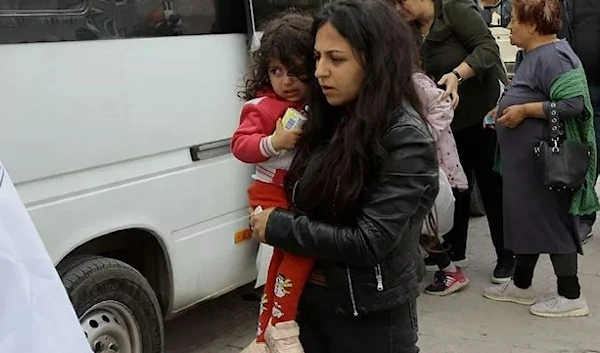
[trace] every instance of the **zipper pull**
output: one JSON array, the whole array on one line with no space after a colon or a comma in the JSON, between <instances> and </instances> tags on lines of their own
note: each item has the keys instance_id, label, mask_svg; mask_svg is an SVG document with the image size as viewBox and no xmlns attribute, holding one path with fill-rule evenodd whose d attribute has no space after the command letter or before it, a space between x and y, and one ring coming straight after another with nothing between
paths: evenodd
<instances>
[{"instance_id":1,"label":"zipper pull","mask_svg":"<svg viewBox=\"0 0 600 353\"><path fill-rule=\"evenodd\" d=\"M352 280L349 266L346 266L347 276L351 301L353 313L354 318L359 316L358 310L357 312L357 307L354 295L354 291L352 285Z\"/></svg>"},{"instance_id":2,"label":"zipper pull","mask_svg":"<svg viewBox=\"0 0 600 353\"><path fill-rule=\"evenodd\" d=\"M375 268L375 272L377 283L377 291L381 292L382 291L384 290L383 281L383 279L380 265L378 264Z\"/></svg>"}]
</instances>

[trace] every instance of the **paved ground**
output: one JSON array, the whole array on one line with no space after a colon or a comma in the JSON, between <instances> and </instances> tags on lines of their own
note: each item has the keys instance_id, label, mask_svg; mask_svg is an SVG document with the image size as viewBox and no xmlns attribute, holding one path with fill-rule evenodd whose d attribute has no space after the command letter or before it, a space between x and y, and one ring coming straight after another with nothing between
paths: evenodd
<instances>
[{"instance_id":1,"label":"paved ground","mask_svg":"<svg viewBox=\"0 0 600 353\"><path fill-rule=\"evenodd\" d=\"M472 284L462 292L445 298L438 298L423 294L419 299L420 338L419 345L424 353L600 353L600 227L596 227L596 235L584 248L586 255L580 258L580 279L583 292L593 313L588 317L576 319L544 319L531 316L527 307L508 303L499 303L487 300L481 296L482 290L489 285L494 256L485 218L478 218L471 221L469 252L471 266L466 271ZM256 293L250 285L204 305L168 324L167 329L167 353L238 353L252 338L255 331L256 314L258 305ZM543 255L535 275L534 286L541 298L547 297L556 292L556 283L548 257Z\"/></svg>"}]
</instances>

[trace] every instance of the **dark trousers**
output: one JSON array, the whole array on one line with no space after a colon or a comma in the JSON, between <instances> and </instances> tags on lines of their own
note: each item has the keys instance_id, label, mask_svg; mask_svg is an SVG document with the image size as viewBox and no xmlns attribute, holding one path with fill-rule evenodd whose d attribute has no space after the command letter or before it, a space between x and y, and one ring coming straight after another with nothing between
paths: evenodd
<instances>
[{"instance_id":1,"label":"dark trousers","mask_svg":"<svg viewBox=\"0 0 600 353\"><path fill-rule=\"evenodd\" d=\"M463 168L468 178L470 190L473 185L473 171L476 176L488 222L492 240L498 259L512 258L512 252L504 248L502 194L502 177L493 170L496 147L496 132L491 129L485 129L479 123L464 129L454 132L459 157ZM444 238L446 245L450 245L452 260L461 260L466 256L468 226L470 215L470 192L455 192L455 204L454 227Z\"/></svg>"},{"instance_id":2,"label":"dark trousers","mask_svg":"<svg viewBox=\"0 0 600 353\"><path fill-rule=\"evenodd\" d=\"M390 310L366 316L351 317L335 313L333 303L326 288L308 283L302 295L297 320L300 327L300 337L305 353L364 353L368 352L405 353L418 353L419 349L416 345L418 338L418 330L416 304L416 300L401 305Z\"/></svg>"},{"instance_id":3,"label":"dark trousers","mask_svg":"<svg viewBox=\"0 0 600 353\"><path fill-rule=\"evenodd\" d=\"M596 139L597 149L596 179L600 173L600 85L590 86L590 93L593 107L594 111L594 126ZM595 213L583 216L580 217L581 221L586 223L590 225L590 226L594 224L596 219L596 215Z\"/></svg>"},{"instance_id":4,"label":"dark trousers","mask_svg":"<svg viewBox=\"0 0 600 353\"><path fill-rule=\"evenodd\" d=\"M569 299L577 299L580 295L580 287L577 275L577 253L569 254L551 254L550 256L553 266L555 274L557 278L558 294ZM532 283L535 267L539 258L539 254L518 254L516 257L516 267L513 279L516 286L523 289L529 288Z\"/></svg>"},{"instance_id":5,"label":"dark trousers","mask_svg":"<svg viewBox=\"0 0 600 353\"><path fill-rule=\"evenodd\" d=\"M439 270L442 270L450 265L452 261L448 253L443 245L439 244L431 249L432 250L427 249L428 257L432 259L433 263L438 266Z\"/></svg>"}]
</instances>

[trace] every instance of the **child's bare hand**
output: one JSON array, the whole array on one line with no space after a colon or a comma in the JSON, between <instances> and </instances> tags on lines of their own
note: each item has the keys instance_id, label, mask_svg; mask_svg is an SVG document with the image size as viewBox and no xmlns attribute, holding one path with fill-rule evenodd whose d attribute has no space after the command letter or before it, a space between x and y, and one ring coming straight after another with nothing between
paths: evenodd
<instances>
[{"instance_id":1,"label":"child's bare hand","mask_svg":"<svg viewBox=\"0 0 600 353\"><path fill-rule=\"evenodd\" d=\"M296 145L302 134L302 130L298 129L288 130L283 127L282 121L283 120L279 119L276 124L276 129L272 139L273 148L277 151L279 151L283 149L288 150L294 149Z\"/></svg>"}]
</instances>

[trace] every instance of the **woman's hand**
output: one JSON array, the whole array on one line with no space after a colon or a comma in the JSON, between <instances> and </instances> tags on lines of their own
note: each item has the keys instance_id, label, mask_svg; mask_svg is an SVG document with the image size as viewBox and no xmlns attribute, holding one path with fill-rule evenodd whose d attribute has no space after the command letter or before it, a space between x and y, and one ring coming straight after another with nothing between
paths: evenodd
<instances>
[{"instance_id":1,"label":"woman's hand","mask_svg":"<svg viewBox=\"0 0 600 353\"><path fill-rule=\"evenodd\" d=\"M508 128L514 128L518 126L526 117L526 110L524 105L514 105L512 106L506 107L502 113L503 114L497 121L504 126Z\"/></svg>"},{"instance_id":2,"label":"woman's hand","mask_svg":"<svg viewBox=\"0 0 600 353\"><path fill-rule=\"evenodd\" d=\"M495 106L494 108L487 113L483 120L483 128L486 129L495 129L495 122L497 118L497 114L498 106ZM491 122L490 120L489 118L491 118Z\"/></svg>"},{"instance_id":3,"label":"woman's hand","mask_svg":"<svg viewBox=\"0 0 600 353\"><path fill-rule=\"evenodd\" d=\"M250 217L250 227L252 231L252 237L260 242L265 243L266 241L265 235L266 227L269 217L271 213L275 208L269 208L255 214Z\"/></svg>"},{"instance_id":4,"label":"woman's hand","mask_svg":"<svg viewBox=\"0 0 600 353\"><path fill-rule=\"evenodd\" d=\"M459 83L458 78L455 74L451 73L443 75L437 84L441 86L442 85L446 86L445 92L442 99L447 99L445 98L451 97L452 103L452 108L455 109L458 105L459 101L458 88Z\"/></svg>"}]
</instances>

